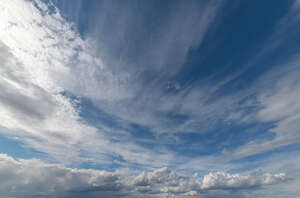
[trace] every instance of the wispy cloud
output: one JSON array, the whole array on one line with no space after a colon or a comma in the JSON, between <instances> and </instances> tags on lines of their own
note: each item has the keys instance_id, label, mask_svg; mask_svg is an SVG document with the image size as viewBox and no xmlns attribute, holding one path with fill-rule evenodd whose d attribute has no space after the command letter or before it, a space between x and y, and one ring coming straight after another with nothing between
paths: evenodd
<instances>
[{"instance_id":1,"label":"wispy cloud","mask_svg":"<svg viewBox=\"0 0 300 198\"><path fill-rule=\"evenodd\" d=\"M289 60L280 64L273 70L261 77L254 86L257 89L258 97L257 99L261 108L257 113L257 118L263 122L274 122L275 126L269 130L269 135L275 135L270 139L256 139L237 149L234 155L243 156L256 154L292 144L298 144L300 139L299 132L300 110L299 106L300 94L300 89L298 81L300 72L299 67L299 55L295 55Z\"/></svg>"},{"instance_id":2,"label":"wispy cloud","mask_svg":"<svg viewBox=\"0 0 300 198\"><path fill-rule=\"evenodd\" d=\"M10 109L4 106L6 122L3 126L13 130L22 131L22 139L32 147L55 156L60 159L66 159L60 151L69 148L68 158L80 160L79 151L89 156L93 153L97 155L97 159L103 159L102 162L112 161L111 155L120 155L126 161L142 163L151 163L166 164L175 157L168 151L152 151L137 145L126 138L126 142L122 142L122 138L118 137L117 142L105 135L113 131L99 120L98 128L87 125L84 119L79 116L79 103L65 96L62 92L70 92L77 97L86 97L108 114L118 119L125 128L132 123L143 125L152 127L151 132L158 133L177 121L164 116L174 107L162 101L168 99L163 97L166 81L156 83L154 78L149 85L145 84L141 78L145 75L139 71L123 69L120 65L120 69L116 74L114 63L100 57L106 53L94 49L92 43L94 38L90 37L84 40L72 29L72 25L62 17L57 9L50 11L49 6L40 1L21 1L15 0L8 3L1 3L1 30L0 35L2 42L8 47L3 47L3 62L13 61L15 65L5 64L3 68L3 74L13 85L5 81L1 84L8 90L15 93L6 93L2 102L6 104L11 103ZM139 64L143 65L149 60L158 60L153 63L158 70L156 74L162 73L165 64L169 67L181 67L190 48L200 44L217 11L218 3L203 4L199 8L204 12L196 12L187 19L182 18L179 13L189 13L186 11L195 9L196 4L192 3L182 6L178 6L169 9L179 11L173 16L169 16L166 20L170 26L164 30L158 29L161 40L148 50L154 53L155 57L146 59ZM12 73L11 70L18 71L19 79L25 79L21 82L16 81L16 73ZM181 54L180 60L173 62L173 57L179 57L175 54ZM32 90L32 96L25 96L28 90ZM174 29L173 34L168 37L170 28ZM182 20L181 27L177 26L177 20ZM176 48L175 45L184 45L186 48ZM36 116L36 120L26 120L34 118L28 114ZM194 30L194 23L198 24L198 28ZM18 89L17 86L23 86L23 91ZM156 56L156 49L161 50ZM179 33L177 30L188 31ZM186 33L192 37L185 37ZM109 47L115 46L111 42ZM92 152L100 149L101 152ZM151 157L155 155L162 158ZM102 39L103 44L108 44ZM18 120L18 115L23 116ZM146 64L144 68L150 68ZM165 50L162 46L168 47Z\"/></svg>"},{"instance_id":3,"label":"wispy cloud","mask_svg":"<svg viewBox=\"0 0 300 198\"><path fill-rule=\"evenodd\" d=\"M128 122L135 123L153 128L153 132L159 132L168 126L172 125L176 125L176 121L172 121L167 115L176 108L176 101L180 100L181 96L166 96L165 93L171 82L179 89L181 85L177 82L173 82L172 77L179 73L185 62L190 49L200 46L207 32L213 23L218 12L222 5L220 1L213 1L208 3L192 1L188 3L179 2L157 11L169 13L161 20L157 20L157 15L142 15L138 18L132 13L136 13L135 7L125 4L119 5L112 2L105 1L98 4L92 3L91 7L96 8L91 10L90 17L94 19L87 20L89 27L85 29L84 36L88 41L90 39L97 44L95 55L101 57L105 66L101 70L94 66L86 66L91 68L90 70L85 67L79 71L81 75L76 77L75 87L71 90L77 94L92 99L95 104L101 109ZM84 10L76 12L70 12L71 18L77 18L83 14ZM153 19L155 23L151 25L142 22ZM117 23L108 23L109 20L118 21ZM80 7L81 2L77 2L75 7ZM113 10L121 10L117 15ZM142 7L147 14L147 8ZM89 24L92 20L94 23Z\"/></svg>"},{"instance_id":4,"label":"wispy cloud","mask_svg":"<svg viewBox=\"0 0 300 198\"><path fill-rule=\"evenodd\" d=\"M91 87L91 91L99 89L102 83L97 81L97 75L101 73L100 81L104 81L107 90L111 93L109 89L110 85L104 79L110 80L109 73L104 70L101 61L88 54L87 44L71 30L71 26L56 12L46 14L48 7L43 3L36 0L37 6L31 2L17 1L11 1L7 3L1 2L1 27L0 36L2 41L1 46L1 86L4 91L1 95L1 125L11 130L10 135L17 136L30 147L48 154L58 160L65 163L95 160L102 163L112 163L114 156L122 156L123 160L135 163L167 163L163 160L153 160L153 156L168 155L161 152L156 153L129 142L113 141L114 140L105 134L112 130L104 126L100 130L86 124L84 120L79 116L78 101L64 95L63 91L72 90L74 83L79 90L82 83L84 88ZM105 91L105 97L112 98ZM143 157L138 152L144 152Z\"/></svg>"},{"instance_id":5,"label":"wispy cloud","mask_svg":"<svg viewBox=\"0 0 300 198\"><path fill-rule=\"evenodd\" d=\"M125 176L120 173L113 173L70 169L57 165L50 165L37 160L18 160L2 155L3 171L10 164L13 169L9 174L19 171L21 175L13 175L12 183L2 184L22 189L30 196L52 196L63 192L68 197L78 195L82 192L89 193L94 197L99 194L114 197L126 196L131 197L140 197L142 193L150 197L178 195L182 197L196 195L206 197L230 197L230 193L237 193L236 197L247 196L246 192L280 182L285 182L287 177L283 174L247 175L223 173L224 169L229 171L236 168L231 161L294 144L299 144L300 138L298 134L300 119L299 57L296 48L287 55L272 62L275 66L258 77L244 88L226 92L247 70L228 75L217 81L213 75L206 76L201 82L182 83L176 77L183 72L190 50L201 47L206 37L215 24L223 5L221 1L199 2L193 1L168 5L157 12L166 14L159 19L146 8L141 16L136 16L139 6L119 5L107 0L92 7L90 16L95 23L86 25L86 30L80 30L80 19L82 12L80 2L76 1L73 5L77 11L70 18L77 22L78 28L62 16L61 12L52 3L48 4L38 0L34 1L11 0L0 2L0 90L0 125L8 130L0 131L6 135L17 137L27 146L48 154L52 160L65 164L86 162L117 167L137 167L137 169L153 169L165 166L171 166L188 172L192 170L219 170L219 172L209 173L202 178L185 176L168 169L161 169L136 176ZM258 64L266 54L270 54L279 49L289 37L282 37L298 24L299 1L295 1L288 12L276 26L274 33L250 65ZM250 125L266 124L271 122L273 127L269 127L261 132L264 136L257 135L258 131L244 135L245 139L233 145L235 137L229 131L233 125L241 126L238 130L245 130ZM35 173L46 173L46 180L53 181L51 188L45 188L46 184L36 178ZM20 196L20 191L12 188L6 196ZM199 152L195 154L191 152L189 156L179 151L191 148ZM188 143L181 137L185 135L192 139L195 133L198 138ZM21 166L34 167L37 171L27 173ZM34 186L43 185L30 192L29 183ZM271 45L274 39L280 39L276 45ZM36 191L41 188L40 194L29 194ZM210 156L201 151L211 150ZM149 137L139 139L145 132ZM145 25L148 20L154 23ZM23 183L20 177L29 182ZM86 108L86 115L81 108ZM94 116L92 122L89 116ZM48 173L48 169L55 171ZM39 165L33 166L33 162ZM78 179L79 183L73 182Z\"/></svg>"}]
</instances>

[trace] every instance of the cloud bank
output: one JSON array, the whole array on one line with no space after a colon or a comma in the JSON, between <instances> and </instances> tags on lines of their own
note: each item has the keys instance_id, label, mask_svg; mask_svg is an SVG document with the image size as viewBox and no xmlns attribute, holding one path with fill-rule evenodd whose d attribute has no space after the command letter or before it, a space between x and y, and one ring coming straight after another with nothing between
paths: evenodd
<instances>
[{"instance_id":1,"label":"cloud bank","mask_svg":"<svg viewBox=\"0 0 300 198\"><path fill-rule=\"evenodd\" d=\"M248 175L232 174L221 172L210 173L201 178L196 175L192 176L188 176L180 174L166 168L160 169L134 176L129 173L125 170L120 170L112 173L110 172L88 169L75 169L67 168L62 165L54 164L48 164L37 159L14 159L4 154L0 154L0 174L1 178L5 178L0 181L0 192L2 197L63 197L97 197L101 196L110 197L184 197L202 197L211 196L216 192L226 194L226 191L232 191L243 194L243 190L248 189L256 190L264 186L276 184L288 181L288 177L283 173L258 175L254 176ZM218 195L214 197L222 197Z\"/></svg>"}]
</instances>

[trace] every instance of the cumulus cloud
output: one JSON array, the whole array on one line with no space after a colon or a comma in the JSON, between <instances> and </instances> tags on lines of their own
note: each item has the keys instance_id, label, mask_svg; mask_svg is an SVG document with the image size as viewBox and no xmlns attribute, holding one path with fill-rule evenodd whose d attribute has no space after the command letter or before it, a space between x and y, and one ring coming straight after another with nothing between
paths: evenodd
<instances>
[{"instance_id":1,"label":"cumulus cloud","mask_svg":"<svg viewBox=\"0 0 300 198\"><path fill-rule=\"evenodd\" d=\"M59 165L53 165L44 163L37 159L27 160L16 160L6 155L2 154L0 156L0 170L1 178L5 178L0 181L1 196L28 197L72 197L73 194L78 197L78 194L89 194L90 191L96 191L111 192L111 198L115 191L119 195L122 193L124 185L122 185L119 173L111 173L102 171L69 169Z\"/></svg>"},{"instance_id":2,"label":"cumulus cloud","mask_svg":"<svg viewBox=\"0 0 300 198\"><path fill-rule=\"evenodd\" d=\"M210 174L204 176L203 180L202 185L201 184L202 189L243 189L259 187L263 185L268 185L278 183L284 181L286 181L287 177L284 173L276 174L273 175L268 173L263 175L263 176L258 178L255 176L250 176L252 175L245 176L237 174L230 174L222 172L218 172L214 173L208 173Z\"/></svg>"},{"instance_id":3,"label":"cumulus cloud","mask_svg":"<svg viewBox=\"0 0 300 198\"><path fill-rule=\"evenodd\" d=\"M233 175L219 172L206 174L201 180L197 175L189 176L180 174L166 168L159 169L155 171L134 176L120 170L113 173L109 172L90 169L71 169L58 164L48 164L37 159L14 159L4 154L0 154L0 172L1 178L5 178L0 181L0 190L1 196L8 197L58 197L97 197L101 196L110 197L168 197L199 197L206 196L207 191L214 190L221 190L226 194L226 190L233 189L236 191L249 188L259 188L265 185L269 185L287 181L288 177L284 173L276 174L267 174L260 176L245 176L237 174Z\"/></svg>"}]
</instances>

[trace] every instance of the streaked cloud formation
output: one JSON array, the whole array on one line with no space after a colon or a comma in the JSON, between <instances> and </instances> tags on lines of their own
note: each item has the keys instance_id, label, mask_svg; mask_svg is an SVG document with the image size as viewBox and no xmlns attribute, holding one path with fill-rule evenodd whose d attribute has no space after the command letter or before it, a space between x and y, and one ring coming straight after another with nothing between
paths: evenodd
<instances>
[{"instance_id":1,"label":"streaked cloud formation","mask_svg":"<svg viewBox=\"0 0 300 198\"><path fill-rule=\"evenodd\" d=\"M267 14L268 3L212 1L129 1L88 0L84 1L28 0L0 0L0 141L15 142L10 150L5 145L0 148L12 152L0 155L0 176L7 179L0 182L0 193L7 197L123 197L205 197L209 198L281 197L295 198L299 192L295 186L300 184L299 168L300 118L300 61L298 44L300 29L299 1L278 2ZM31 159L24 159L23 153L16 152L13 147L32 151Z\"/></svg>"}]
</instances>

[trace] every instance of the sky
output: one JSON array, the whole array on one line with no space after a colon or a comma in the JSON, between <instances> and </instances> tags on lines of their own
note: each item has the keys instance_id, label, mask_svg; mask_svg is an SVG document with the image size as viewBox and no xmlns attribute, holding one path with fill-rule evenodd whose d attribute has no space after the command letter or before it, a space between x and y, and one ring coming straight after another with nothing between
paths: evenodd
<instances>
[{"instance_id":1,"label":"sky","mask_svg":"<svg viewBox=\"0 0 300 198\"><path fill-rule=\"evenodd\" d=\"M101 198L193 198L299 198L300 192L300 0L277 1L201 0L71 0L0 0L0 198Z\"/></svg>"}]
</instances>

